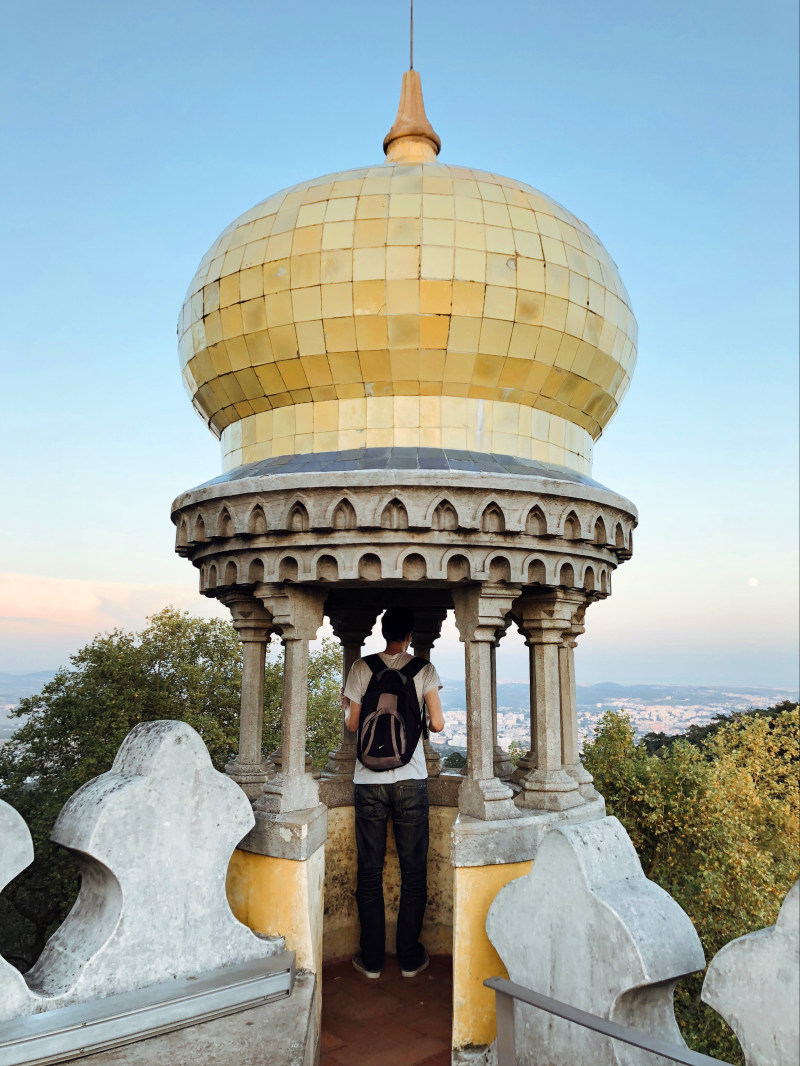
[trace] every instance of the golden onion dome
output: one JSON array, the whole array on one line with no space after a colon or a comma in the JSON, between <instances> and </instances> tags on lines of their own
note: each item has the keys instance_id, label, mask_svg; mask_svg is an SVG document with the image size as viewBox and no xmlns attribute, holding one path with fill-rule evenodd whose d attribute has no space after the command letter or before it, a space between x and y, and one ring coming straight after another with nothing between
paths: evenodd
<instances>
[{"instance_id":1,"label":"golden onion dome","mask_svg":"<svg viewBox=\"0 0 800 1066\"><path fill-rule=\"evenodd\" d=\"M542 461L590 474L592 447L626 392L636 359L636 322L615 264L591 229L553 200L525 183L488 172L438 163L439 139L425 116L418 73L406 72L397 120L385 140L386 163L326 175L279 192L244 213L223 232L204 257L190 285L178 325L183 378L197 410L222 441L225 469L281 455L380 447L429 447L486 452Z\"/></svg>"}]
</instances>

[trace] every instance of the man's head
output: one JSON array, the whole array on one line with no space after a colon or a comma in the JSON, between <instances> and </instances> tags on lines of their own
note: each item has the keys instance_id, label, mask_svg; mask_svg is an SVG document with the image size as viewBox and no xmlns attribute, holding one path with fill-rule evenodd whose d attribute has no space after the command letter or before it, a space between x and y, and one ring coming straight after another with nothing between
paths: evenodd
<instances>
[{"instance_id":1,"label":"man's head","mask_svg":"<svg viewBox=\"0 0 800 1066\"><path fill-rule=\"evenodd\" d=\"M382 617L381 625L383 636L387 643L398 642L405 642L413 632L414 626L414 615L408 608L400 607L391 607L385 611Z\"/></svg>"}]
</instances>

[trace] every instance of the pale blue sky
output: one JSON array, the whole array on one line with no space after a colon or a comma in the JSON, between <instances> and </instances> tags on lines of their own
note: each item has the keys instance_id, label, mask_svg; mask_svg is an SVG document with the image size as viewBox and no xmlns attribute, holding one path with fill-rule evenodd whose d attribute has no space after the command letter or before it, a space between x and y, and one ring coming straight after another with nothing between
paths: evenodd
<instances>
[{"instance_id":1,"label":"pale blue sky","mask_svg":"<svg viewBox=\"0 0 800 1066\"><path fill-rule=\"evenodd\" d=\"M634 558L615 575L613 598L591 608L577 658L579 679L795 686L797 674L797 15L794 0L543 4L416 1L416 54L430 119L443 139L442 159L512 175L545 191L589 223L616 259L641 326L639 363L622 410L595 449L596 478L635 501L641 511ZM219 447L193 412L179 382L174 328L184 291L204 251L228 221L275 190L321 173L381 161L381 140L393 119L407 52L407 3L143 2L30 2L5 6L1 61L3 90L2 423L0 575L0 608L0 670L55 667L99 628L140 625L146 611L170 601L202 612L193 568L173 555L169 505L175 494L220 472ZM523 676L525 654L517 645L502 656L505 676ZM456 665L452 643L440 655Z\"/></svg>"}]
</instances>

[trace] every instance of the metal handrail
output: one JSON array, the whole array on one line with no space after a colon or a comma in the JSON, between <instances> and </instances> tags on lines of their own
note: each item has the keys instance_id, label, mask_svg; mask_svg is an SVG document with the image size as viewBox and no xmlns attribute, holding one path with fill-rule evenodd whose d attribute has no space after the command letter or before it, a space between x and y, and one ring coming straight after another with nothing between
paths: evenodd
<instances>
[{"instance_id":1,"label":"metal handrail","mask_svg":"<svg viewBox=\"0 0 800 1066\"><path fill-rule=\"evenodd\" d=\"M499 977L492 977L482 983L495 991L497 1015L497 1066L516 1066L516 1052L514 1010L514 999L522 1002L609 1037L661 1056L684 1066L732 1066L723 1061L665 1041L638 1030L629 1028L592 1014Z\"/></svg>"}]
</instances>

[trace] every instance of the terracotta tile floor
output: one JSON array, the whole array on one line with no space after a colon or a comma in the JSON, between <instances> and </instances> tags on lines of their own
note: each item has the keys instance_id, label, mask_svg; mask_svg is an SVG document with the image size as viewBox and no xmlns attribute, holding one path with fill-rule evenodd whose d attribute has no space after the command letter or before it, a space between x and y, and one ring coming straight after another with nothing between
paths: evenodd
<instances>
[{"instance_id":1,"label":"terracotta tile floor","mask_svg":"<svg viewBox=\"0 0 800 1066\"><path fill-rule=\"evenodd\" d=\"M323 968L322 991L322 1029L320 1066L450 1066L452 1011L452 960L449 956L431 957L430 967L415 978L402 978L395 958L387 958L380 980L371 980L357 973L349 961L331 963Z\"/></svg>"}]
</instances>

